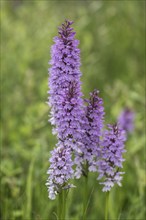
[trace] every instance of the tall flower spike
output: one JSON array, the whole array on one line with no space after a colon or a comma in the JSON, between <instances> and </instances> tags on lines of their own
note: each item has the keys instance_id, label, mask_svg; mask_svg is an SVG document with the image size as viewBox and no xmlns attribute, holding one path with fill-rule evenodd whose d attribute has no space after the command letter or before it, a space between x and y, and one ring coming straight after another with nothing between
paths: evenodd
<instances>
[{"instance_id":1,"label":"tall flower spike","mask_svg":"<svg viewBox=\"0 0 146 220\"><path fill-rule=\"evenodd\" d=\"M97 166L96 162L100 155L100 140L101 134L103 127L104 112L103 103L102 99L98 97L99 91L95 90L90 94L90 98L89 100L85 100L87 104L85 108L85 116L84 120L85 122L83 126L84 131L85 131L82 138L82 144L83 142L82 149L82 153L76 155L75 161L77 165L75 176L79 179L82 173L86 175L84 167L87 162L88 166L88 171L97 171Z\"/></svg>"},{"instance_id":2,"label":"tall flower spike","mask_svg":"<svg viewBox=\"0 0 146 220\"><path fill-rule=\"evenodd\" d=\"M46 185L48 186L49 196L51 199L55 199L57 193L66 188L73 187L69 183L69 181L72 177L73 173L72 150L79 151L82 132L81 126L82 120L83 105L80 79L81 73L79 69L80 65L80 51L77 47L78 45L78 41L74 39L75 33L71 27L70 27L73 22L66 20L59 29L59 36L55 37L54 40L55 44L51 47L51 62L50 60L51 67L49 70L50 77L49 78L49 93L50 95L48 104L50 105L51 109L51 117L50 121L53 126L54 124L54 131L57 135L58 143L57 148L53 150L50 160L50 167L48 171L49 176Z\"/></svg>"},{"instance_id":3,"label":"tall flower spike","mask_svg":"<svg viewBox=\"0 0 146 220\"><path fill-rule=\"evenodd\" d=\"M134 128L134 121L135 115L133 111L129 108L128 107L124 109L121 113L118 119L119 126L123 129L128 133L132 133L132 132Z\"/></svg>"},{"instance_id":4,"label":"tall flower spike","mask_svg":"<svg viewBox=\"0 0 146 220\"><path fill-rule=\"evenodd\" d=\"M83 103L82 98L80 76L81 78L81 73L79 68L80 66L80 50L77 48L79 41L74 39L75 33L71 27L72 22L66 20L59 29L59 36L54 38L55 43L52 47L51 52L51 62L50 60L51 67L49 70L50 77L49 78L49 85L50 89L49 91L50 97L48 102L51 108L51 117L50 121L54 127L54 133L56 133L59 139L63 141L65 145L70 146L74 150L79 150L79 146L80 144L78 140L81 138L81 132L82 134L81 128L82 118L81 116L83 111L82 109Z\"/></svg>"},{"instance_id":5,"label":"tall flower spike","mask_svg":"<svg viewBox=\"0 0 146 220\"><path fill-rule=\"evenodd\" d=\"M122 172L121 173L120 168L122 168L122 164L124 160L123 157L123 153L127 151L124 148L124 143L126 139L125 135L125 131L117 127L117 124L114 125L108 125L108 130L105 130L102 143L101 155L101 159L98 162L98 167L99 175L98 179L102 179L103 177L103 182L99 183L101 184L105 185L104 186L102 191L110 191L111 189L114 185L116 183L120 186L121 186L122 174L124 174L124 172Z\"/></svg>"}]
</instances>

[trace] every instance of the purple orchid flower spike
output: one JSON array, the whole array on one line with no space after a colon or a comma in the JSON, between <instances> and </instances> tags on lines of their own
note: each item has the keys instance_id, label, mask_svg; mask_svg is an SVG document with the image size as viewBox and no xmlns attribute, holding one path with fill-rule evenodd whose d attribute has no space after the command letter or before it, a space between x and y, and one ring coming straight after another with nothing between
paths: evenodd
<instances>
[{"instance_id":1,"label":"purple orchid flower spike","mask_svg":"<svg viewBox=\"0 0 146 220\"><path fill-rule=\"evenodd\" d=\"M134 129L134 123L135 115L134 111L127 107L121 112L121 113L118 118L118 122L120 127L126 131L128 133L132 133Z\"/></svg>"},{"instance_id":2,"label":"purple orchid flower spike","mask_svg":"<svg viewBox=\"0 0 146 220\"><path fill-rule=\"evenodd\" d=\"M48 103L51 109L51 117L50 121L54 128L53 133L57 134L58 143L56 148L52 151L50 161L50 166L48 172L49 176L46 184L48 188L49 196L51 199L55 199L57 193L61 191L62 189L66 189L74 185L69 184L69 180L73 177L73 171L72 167L74 163L73 164L72 158L73 152L80 152L81 138L83 132L81 126L83 122L82 116L83 114L83 102L82 98L80 76L81 78L80 65L80 51L77 47L79 43L78 40L74 39L75 33L71 26L73 22L71 21L65 20L61 27L59 27L58 36L54 38L54 44L51 49L51 62L50 60L51 67L49 70L49 101Z\"/></svg>"},{"instance_id":3,"label":"purple orchid flower spike","mask_svg":"<svg viewBox=\"0 0 146 220\"><path fill-rule=\"evenodd\" d=\"M53 132L57 135L59 139L64 141L66 145L73 145L69 146L74 150L79 150L79 139L81 139L82 130L81 129L83 109L83 102L82 98L80 76L81 78L80 65L80 50L77 48L79 41L74 39L75 33L71 27L72 21L65 20L64 24L59 29L59 36L54 38L55 43L52 47L51 52L51 62L50 60L51 67L49 70L49 89L50 87L49 94L50 94L48 103L51 108L51 117L50 121L53 126L54 124L54 130Z\"/></svg>"},{"instance_id":4,"label":"purple orchid flower spike","mask_svg":"<svg viewBox=\"0 0 146 220\"><path fill-rule=\"evenodd\" d=\"M123 167L122 164L125 159L123 157L123 153L126 152L125 148L124 143L126 140L125 131L117 126L117 124L113 125L108 125L108 130L105 130L103 137L103 139L101 145L101 157L99 161L98 162L98 169L99 175L98 179L103 179L103 181L99 184L103 184L104 186L102 190L103 191L110 191L111 189L114 185L116 183L120 186L121 186L122 174L124 174L124 172L121 172L120 169L121 168Z\"/></svg>"},{"instance_id":5,"label":"purple orchid flower spike","mask_svg":"<svg viewBox=\"0 0 146 220\"><path fill-rule=\"evenodd\" d=\"M82 174L86 175L84 166L87 162L88 166L87 172L89 171L93 171L93 172L97 171L97 166L96 161L100 154L100 138L102 133L104 117L104 113L103 102L101 98L99 96L99 91L95 90L90 94L90 99L84 101L88 104L87 105L84 110L85 110L84 121L85 122L83 125L84 132L82 140L83 145L82 146L82 152L81 154L77 154L75 158L75 161L77 165L76 172L75 174L76 178L80 178Z\"/></svg>"}]
</instances>

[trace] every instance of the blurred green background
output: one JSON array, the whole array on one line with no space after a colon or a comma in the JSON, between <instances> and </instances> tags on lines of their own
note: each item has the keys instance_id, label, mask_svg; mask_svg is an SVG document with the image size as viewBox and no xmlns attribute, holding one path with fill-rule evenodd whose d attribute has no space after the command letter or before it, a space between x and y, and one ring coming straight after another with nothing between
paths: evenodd
<instances>
[{"instance_id":1,"label":"blurred green background","mask_svg":"<svg viewBox=\"0 0 146 220\"><path fill-rule=\"evenodd\" d=\"M3 220L22 220L51 220L56 219L55 215L57 202L49 200L47 190L45 184L47 177L46 172L49 165L48 160L50 150L55 146L56 140L51 131L51 127L48 121L49 108L46 103L48 86L48 62L50 58L50 48L53 42L52 39L57 33L57 27L67 18L74 21L74 27L77 34L77 38L80 40L81 58L82 63L81 70L83 74L82 79L83 84L82 89L86 97L88 97L88 93L95 88L100 89L100 94L103 99L106 113L106 123L114 122L123 107L128 106L134 110L136 114L134 133L129 136L126 145L127 152L125 156L126 160L124 167L125 173L123 183L123 187L114 187L111 192L110 201L110 219L137 220L143 220L145 215L144 202L145 179L144 162L144 146L145 142L144 135L144 114L145 110L144 101L144 42L145 38L144 13L144 1L24 1L12 0L10 1L1 1L1 43L1 69L2 105L3 109L2 114L2 125L3 131L2 135L1 166L1 214L0 218ZM96 180L96 174L91 174L89 181L89 188L92 193L88 211L88 220L100 220L104 219L104 215L105 193L101 193L101 187ZM74 181L78 187L70 191L68 202L68 219L77 220L81 219L82 197L82 180Z\"/></svg>"}]
</instances>

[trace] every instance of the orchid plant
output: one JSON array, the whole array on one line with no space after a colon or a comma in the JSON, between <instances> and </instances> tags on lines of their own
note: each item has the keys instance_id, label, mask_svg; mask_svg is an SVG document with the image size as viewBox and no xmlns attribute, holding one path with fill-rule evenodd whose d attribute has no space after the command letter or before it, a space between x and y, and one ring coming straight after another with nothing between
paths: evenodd
<instances>
[{"instance_id":1,"label":"orchid plant","mask_svg":"<svg viewBox=\"0 0 146 220\"><path fill-rule=\"evenodd\" d=\"M121 171L123 160L124 162L123 153L125 152L126 130L132 131L130 122L128 121L128 126L125 130L124 118L124 114L128 115L126 120L131 120L129 112L122 114L119 118L118 122L112 125L107 125L107 129L105 129L104 120L104 114L103 100L99 96L99 91L95 89L90 95L89 99L83 99L83 95L81 91L81 87L80 56L79 41L75 39L75 34L76 34L71 26L74 22L66 20L58 30L58 35L54 39L54 44L51 49L51 58L49 72L49 92L48 104L51 109L50 121L53 127L53 134L56 134L57 142L56 146L51 152L51 156L49 160L50 164L48 171L48 178L46 183L48 190L49 198L53 200L58 196L59 203L58 210L58 219L65 219L65 211L67 196L67 192L69 188L76 187L72 183L72 179L76 178L78 179L82 177L85 178L85 192L83 206L83 213L82 218L86 220L86 214L88 198L88 172L97 172L97 178L103 186L102 192L107 192L107 198L105 216L106 220L108 217L108 201L109 193L108 193L115 184L121 185L122 175L125 173Z\"/></svg>"}]
</instances>

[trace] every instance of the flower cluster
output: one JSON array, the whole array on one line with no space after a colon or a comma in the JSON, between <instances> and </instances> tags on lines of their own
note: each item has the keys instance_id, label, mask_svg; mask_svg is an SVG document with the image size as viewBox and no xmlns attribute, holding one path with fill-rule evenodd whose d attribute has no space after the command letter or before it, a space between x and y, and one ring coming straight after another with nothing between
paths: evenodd
<instances>
[{"instance_id":1,"label":"flower cluster","mask_svg":"<svg viewBox=\"0 0 146 220\"><path fill-rule=\"evenodd\" d=\"M124 172L120 172L119 169L122 168L122 164L124 160L122 156L122 154L126 151L124 148L124 143L126 139L125 132L125 131L121 129L116 124L114 125L108 125L108 130L105 130L103 137L103 139L101 145L102 146L101 151L101 158L98 162L98 169L99 175L98 179L99 179L103 178L104 180L100 183L104 185L103 190L104 191L110 191L110 190L114 185L116 183L120 186L121 186L122 174L124 174Z\"/></svg>"},{"instance_id":2,"label":"flower cluster","mask_svg":"<svg viewBox=\"0 0 146 220\"><path fill-rule=\"evenodd\" d=\"M83 126L84 132L82 139L82 144L83 142L82 149L82 153L76 155L75 161L77 165L76 172L75 174L76 178L80 178L82 174L86 175L85 171L86 172L84 167L86 163L88 164L87 168L88 170L86 171L97 171L97 167L96 162L100 155L100 140L101 134L103 127L104 110L103 105L103 100L98 96L99 92L100 91L94 90L90 95L90 99L85 101L87 104L86 108L85 106L84 122Z\"/></svg>"},{"instance_id":3,"label":"flower cluster","mask_svg":"<svg viewBox=\"0 0 146 220\"><path fill-rule=\"evenodd\" d=\"M80 144L79 141L82 132L81 130L82 116L83 112L82 108L83 104L82 98L80 76L81 78L81 73L79 69L80 65L80 51L77 47L78 45L78 41L74 39L75 32L73 30L70 26L73 22L72 22L66 20L64 24L59 29L59 36L54 38L55 44L52 46L51 53L52 60L50 61L51 67L49 70L50 77L49 78L49 86L50 90L49 91L50 97L48 102L51 108L51 117L50 121L55 127L53 132L57 134L58 138L64 142L64 145L70 145L71 149L78 150Z\"/></svg>"},{"instance_id":4,"label":"flower cluster","mask_svg":"<svg viewBox=\"0 0 146 220\"><path fill-rule=\"evenodd\" d=\"M54 199L59 189L64 189L64 186L69 187L68 182L72 177L73 172L72 151L80 152L80 150L82 130L81 127L82 122L83 106L80 77L81 73L79 69L80 65L80 51L77 47L78 45L78 41L74 39L75 32L73 32L73 28L70 27L72 22L66 20L64 24L59 29L59 36L54 38L55 43L52 47L51 52L51 62L50 60L51 67L49 70L50 77L49 78L49 85L50 89L48 93L50 95L48 104L50 105L51 109L51 117L50 121L54 128L53 132L57 134L58 141L57 148L52 151L52 156L50 160L50 166L48 171L49 177L47 183L50 198Z\"/></svg>"},{"instance_id":5,"label":"flower cluster","mask_svg":"<svg viewBox=\"0 0 146 220\"><path fill-rule=\"evenodd\" d=\"M55 199L57 194L63 190L74 186L68 182L74 177L80 178L82 174L86 175L86 171L99 171L99 179L104 178L104 182L100 183L104 185L103 191L109 191L113 187L114 183L121 184L122 174L119 170L122 166L123 159L122 155L125 151L124 149L125 135L124 130L131 130L129 119L130 116L125 116L125 114L119 119L120 129L116 125L108 126L109 130L106 130L103 134L104 111L102 98L98 97L99 93L96 89L91 93L89 100L85 100L86 105L85 106L82 97L80 77L81 77L80 66L80 51L78 47L79 42L75 38L75 33L71 26L73 22L66 20L59 29L58 36L54 38L54 44L51 48L51 57L49 73L49 94L48 103L51 109L51 114L50 121L53 126L53 133L57 135L58 143L51 153L50 166L47 172L49 176L46 184L48 188L49 198L51 199ZM76 170L72 169L76 164Z\"/></svg>"},{"instance_id":6,"label":"flower cluster","mask_svg":"<svg viewBox=\"0 0 146 220\"><path fill-rule=\"evenodd\" d=\"M134 128L134 121L135 115L133 111L129 108L128 107L124 109L121 113L118 119L119 125L119 126L123 129L128 133L132 133L132 132Z\"/></svg>"},{"instance_id":7,"label":"flower cluster","mask_svg":"<svg viewBox=\"0 0 146 220\"><path fill-rule=\"evenodd\" d=\"M73 186L68 183L68 182L73 176L73 168L72 170L73 163L71 158L71 154L70 149L67 149L63 147L65 146L59 147L54 149L51 153L50 164L51 164L47 174L49 174L49 177L46 184L48 187L49 198L51 199L55 199L56 195L63 189L69 188Z\"/></svg>"}]
</instances>

